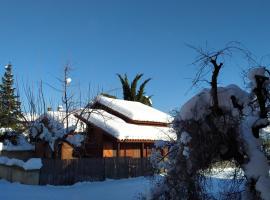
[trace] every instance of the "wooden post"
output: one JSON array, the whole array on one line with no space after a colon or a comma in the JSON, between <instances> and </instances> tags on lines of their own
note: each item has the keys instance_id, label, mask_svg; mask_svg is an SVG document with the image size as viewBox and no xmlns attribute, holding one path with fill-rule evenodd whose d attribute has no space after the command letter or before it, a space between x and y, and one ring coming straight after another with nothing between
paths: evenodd
<instances>
[{"instance_id":1,"label":"wooden post","mask_svg":"<svg viewBox=\"0 0 270 200\"><path fill-rule=\"evenodd\" d=\"M122 143L124 144L124 157L126 157L126 143Z\"/></svg>"},{"instance_id":2,"label":"wooden post","mask_svg":"<svg viewBox=\"0 0 270 200\"><path fill-rule=\"evenodd\" d=\"M117 157L120 157L120 142L117 142Z\"/></svg>"},{"instance_id":3,"label":"wooden post","mask_svg":"<svg viewBox=\"0 0 270 200\"><path fill-rule=\"evenodd\" d=\"M144 143L141 143L141 152L140 150L141 158L145 157L144 156Z\"/></svg>"}]
</instances>

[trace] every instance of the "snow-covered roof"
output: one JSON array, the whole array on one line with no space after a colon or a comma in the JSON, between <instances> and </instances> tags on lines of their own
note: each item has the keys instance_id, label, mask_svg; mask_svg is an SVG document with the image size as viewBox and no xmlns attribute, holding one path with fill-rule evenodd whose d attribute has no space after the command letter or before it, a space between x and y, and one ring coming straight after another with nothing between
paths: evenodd
<instances>
[{"instance_id":1,"label":"snow-covered roof","mask_svg":"<svg viewBox=\"0 0 270 200\"><path fill-rule=\"evenodd\" d=\"M92 124L102 129L114 137L120 140L130 139L137 140L162 140L166 141L174 139L176 139L176 134L172 128L168 127L149 126L143 125L139 125L131 124L126 122L120 118L109 113L103 110L97 109L89 109L87 113L84 113L81 117L83 118Z\"/></svg>"},{"instance_id":2,"label":"snow-covered roof","mask_svg":"<svg viewBox=\"0 0 270 200\"><path fill-rule=\"evenodd\" d=\"M146 105L139 102L123 100L119 99L114 99L100 95L96 97L95 102L97 102L123 115L132 120L138 121L153 122L168 123L172 122L173 118L169 115L154 108Z\"/></svg>"}]
</instances>

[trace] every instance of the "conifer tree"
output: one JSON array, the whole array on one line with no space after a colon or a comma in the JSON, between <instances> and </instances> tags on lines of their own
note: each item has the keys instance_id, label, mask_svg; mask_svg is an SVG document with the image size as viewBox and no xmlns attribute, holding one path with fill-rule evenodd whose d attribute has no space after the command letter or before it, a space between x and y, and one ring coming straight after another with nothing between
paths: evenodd
<instances>
[{"instance_id":1,"label":"conifer tree","mask_svg":"<svg viewBox=\"0 0 270 200\"><path fill-rule=\"evenodd\" d=\"M0 123L1 127L8 127L12 128L16 130L20 127L19 120L19 119L22 115L22 113L20 107L21 103L19 101L19 96L15 94L15 90L16 90L13 85L14 85L14 80L12 72L12 66L13 65L9 64L5 66L5 72L3 77L2 78L2 82L0 86Z\"/></svg>"}]
</instances>

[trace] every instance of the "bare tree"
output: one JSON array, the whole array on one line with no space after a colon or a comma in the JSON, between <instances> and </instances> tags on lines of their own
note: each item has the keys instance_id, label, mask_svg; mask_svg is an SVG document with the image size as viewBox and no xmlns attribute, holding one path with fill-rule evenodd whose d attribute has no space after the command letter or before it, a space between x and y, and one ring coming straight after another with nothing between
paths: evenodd
<instances>
[{"instance_id":1,"label":"bare tree","mask_svg":"<svg viewBox=\"0 0 270 200\"><path fill-rule=\"evenodd\" d=\"M62 102L64 103L65 107L65 113L66 127L68 130L69 126L69 112L71 108L73 102L72 101L73 95L69 94L69 90L68 90L71 83L71 78L69 77L71 68L67 65L64 68L64 80L62 80L63 88L63 93Z\"/></svg>"},{"instance_id":2,"label":"bare tree","mask_svg":"<svg viewBox=\"0 0 270 200\"><path fill-rule=\"evenodd\" d=\"M257 63L253 57L252 53L243 47L242 43L236 42L229 42L224 48L217 50L210 50L206 48L195 47L191 45L186 45L196 51L198 55L192 65L199 66L199 68L192 82L192 87L199 84L203 81L209 83L211 87L212 105L212 109L215 114L220 115L222 114L220 107L219 109L218 90L218 78L220 71L224 66L225 59L232 58L234 54L239 53L243 55L246 60L250 63ZM211 76L211 80L210 83L207 79L207 76L210 72Z\"/></svg>"}]
</instances>

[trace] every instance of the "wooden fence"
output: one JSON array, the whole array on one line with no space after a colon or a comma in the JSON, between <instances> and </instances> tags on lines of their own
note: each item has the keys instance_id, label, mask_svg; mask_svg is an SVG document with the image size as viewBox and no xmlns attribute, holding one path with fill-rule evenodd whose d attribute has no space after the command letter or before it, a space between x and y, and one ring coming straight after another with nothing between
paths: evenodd
<instances>
[{"instance_id":1,"label":"wooden fence","mask_svg":"<svg viewBox=\"0 0 270 200\"><path fill-rule=\"evenodd\" d=\"M150 162L148 158L84 158L82 159L63 160L45 159L42 160L43 166L40 171L40 179L39 181L41 185L49 184L52 185L70 185L82 181L101 181L107 178L115 179L124 178L143 176L148 176L153 174L153 170Z\"/></svg>"}]
</instances>

